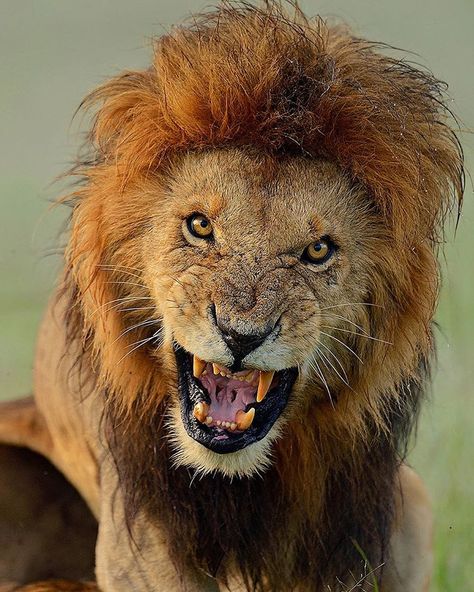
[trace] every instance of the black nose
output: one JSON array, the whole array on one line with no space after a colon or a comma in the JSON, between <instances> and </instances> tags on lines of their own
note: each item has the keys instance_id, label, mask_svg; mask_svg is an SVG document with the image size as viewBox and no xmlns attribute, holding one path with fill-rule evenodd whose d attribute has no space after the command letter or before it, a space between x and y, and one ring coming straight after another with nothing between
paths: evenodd
<instances>
[{"instance_id":1,"label":"black nose","mask_svg":"<svg viewBox=\"0 0 474 592\"><path fill-rule=\"evenodd\" d=\"M235 360L241 361L251 352L262 344L271 332L271 330L264 333L243 334L233 330L234 329L219 327L221 331L223 339L231 351Z\"/></svg>"},{"instance_id":2,"label":"black nose","mask_svg":"<svg viewBox=\"0 0 474 592\"><path fill-rule=\"evenodd\" d=\"M234 360L234 367L239 366L241 361L251 352L261 345L274 329L274 326L267 327L264 331L257 333L242 333L236 330L231 326L229 321L218 316L214 304L211 308L211 315L220 331L223 339L233 354Z\"/></svg>"}]
</instances>

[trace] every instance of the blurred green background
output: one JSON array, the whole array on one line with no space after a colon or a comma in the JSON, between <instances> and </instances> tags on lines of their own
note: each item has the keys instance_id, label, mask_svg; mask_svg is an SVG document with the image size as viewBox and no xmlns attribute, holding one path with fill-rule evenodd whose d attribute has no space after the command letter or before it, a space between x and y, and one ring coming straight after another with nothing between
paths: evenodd
<instances>
[{"instance_id":1,"label":"blurred green background","mask_svg":"<svg viewBox=\"0 0 474 592\"><path fill-rule=\"evenodd\" d=\"M0 0L0 398L12 398L29 392L35 335L41 313L55 280L61 259L53 253L58 244L58 233L65 214L62 210L49 211L49 204L62 190L61 183L50 185L54 178L68 167L81 140L79 126L70 119L82 97L105 78L123 69L147 66L150 49L149 39L205 5L198 0ZM449 231L443 266L444 286L437 318L442 328L438 335L439 361L431 402L426 406L420 426L417 444L409 459L428 484L433 496L436 519L436 559L433 592L474 592L474 395L473 291L474 287L474 208L471 182L468 178L464 213L457 232ZM474 128L474 0L337 0L314 2L307 0L301 4L308 13L342 17L361 35L416 52L410 59L430 67L436 75L449 83L453 110L460 116L464 129ZM468 168L472 170L474 138L466 132L462 136Z\"/></svg>"}]
</instances>

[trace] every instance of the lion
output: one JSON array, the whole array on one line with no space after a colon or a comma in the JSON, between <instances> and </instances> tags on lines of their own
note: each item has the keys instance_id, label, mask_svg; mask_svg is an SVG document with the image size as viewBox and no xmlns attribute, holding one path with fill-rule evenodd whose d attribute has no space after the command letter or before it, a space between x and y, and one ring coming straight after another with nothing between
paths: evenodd
<instances>
[{"instance_id":1,"label":"lion","mask_svg":"<svg viewBox=\"0 0 474 592\"><path fill-rule=\"evenodd\" d=\"M61 580L33 583L26 576L15 589L27 591L59 590L150 591L312 592L354 590L368 586L387 592L427 592L432 565L430 500L422 481L405 462L406 450L428 382L434 351L432 324L439 288L438 250L446 216L462 204L464 161L441 83L430 74L391 55L380 45L358 38L344 26L306 17L297 6L268 1L262 6L227 2L156 40L150 68L122 73L92 92L82 106L94 111L86 152L71 172L78 181L71 194L59 200L71 207L69 240L64 257L64 272L44 318L38 340L34 378L34 400L5 407L0 428L3 443L27 447L45 456L81 495L98 522L94 583Z\"/></svg>"}]
</instances>

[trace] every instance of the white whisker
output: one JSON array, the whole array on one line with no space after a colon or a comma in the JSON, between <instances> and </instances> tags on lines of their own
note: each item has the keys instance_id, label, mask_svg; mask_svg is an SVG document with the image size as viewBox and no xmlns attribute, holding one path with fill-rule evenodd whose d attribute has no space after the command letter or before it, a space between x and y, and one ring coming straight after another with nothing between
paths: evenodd
<instances>
[{"instance_id":1,"label":"white whisker","mask_svg":"<svg viewBox=\"0 0 474 592\"><path fill-rule=\"evenodd\" d=\"M332 407L335 408L331 393L329 387L322 371L320 367L313 354L309 363L317 375L321 380L328 394L329 399ZM313 361L316 366L316 368L312 365Z\"/></svg>"},{"instance_id":2,"label":"white whisker","mask_svg":"<svg viewBox=\"0 0 474 592\"><path fill-rule=\"evenodd\" d=\"M350 324L355 327L363 333L368 334L366 330L361 326L345 317L344 316L331 313L330 316L321 315L321 318L325 318L329 320L333 319L337 319L342 320Z\"/></svg>"},{"instance_id":3,"label":"white whisker","mask_svg":"<svg viewBox=\"0 0 474 592\"><path fill-rule=\"evenodd\" d=\"M100 265L99 266L102 270L119 274L124 274L141 280L142 278L140 274L134 273L126 268L120 268L120 266Z\"/></svg>"},{"instance_id":4,"label":"white whisker","mask_svg":"<svg viewBox=\"0 0 474 592\"><path fill-rule=\"evenodd\" d=\"M326 368L328 363L329 365L343 383L350 388L351 388L349 384L346 379L343 378L343 377L331 362L327 356L320 350L319 349L317 350L319 355L322 356L322 361L326 366Z\"/></svg>"},{"instance_id":5,"label":"white whisker","mask_svg":"<svg viewBox=\"0 0 474 592\"><path fill-rule=\"evenodd\" d=\"M336 326L320 325L321 327L339 331L350 334L366 338L375 341L389 345L393 345L393 343L377 338L367 334L364 334L337 327Z\"/></svg>"},{"instance_id":6,"label":"white whisker","mask_svg":"<svg viewBox=\"0 0 474 592\"><path fill-rule=\"evenodd\" d=\"M158 330L151 336L134 343L127 347L132 347L132 349L125 354L117 363L117 365L121 363L123 360L141 347L147 343L156 339L161 336L162 330L161 328Z\"/></svg>"},{"instance_id":7,"label":"white whisker","mask_svg":"<svg viewBox=\"0 0 474 592\"><path fill-rule=\"evenodd\" d=\"M129 302L133 302L139 300L154 300L154 298L145 296L144 297L126 296L109 301L99 306L95 310L92 314L94 315L106 307L110 307L104 311L106 313L119 307L122 303ZM109 306L113 304L115 306Z\"/></svg>"},{"instance_id":8,"label":"white whisker","mask_svg":"<svg viewBox=\"0 0 474 592\"><path fill-rule=\"evenodd\" d=\"M114 271L114 272L127 274L131 276L135 277L139 279L142 279L141 275L139 275L128 270L132 270L141 273L141 270L135 268L131 268L124 266L101 265L98 265L98 267L104 270L109 271Z\"/></svg>"},{"instance_id":9,"label":"white whisker","mask_svg":"<svg viewBox=\"0 0 474 592\"><path fill-rule=\"evenodd\" d=\"M135 286L147 289L147 288L144 284L126 281L109 281L105 283L109 285L120 285Z\"/></svg>"},{"instance_id":10,"label":"white whisker","mask_svg":"<svg viewBox=\"0 0 474 592\"><path fill-rule=\"evenodd\" d=\"M350 302L348 303L344 303L320 308L320 312L321 311L342 307L345 306L360 305L367 306L371 306L381 308L385 308L381 305L373 303L359 302Z\"/></svg>"},{"instance_id":11,"label":"white whisker","mask_svg":"<svg viewBox=\"0 0 474 592\"><path fill-rule=\"evenodd\" d=\"M153 325L158 323L160 322L156 319L149 319L133 325L125 330L112 342L113 344L131 331L138 328Z\"/></svg>"},{"instance_id":12,"label":"white whisker","mask_svg":"<svg viewBox=\"0 0 474 592\"><path fill-rule=\"evenodd\" d=\"M155 310L156 310L156 307L154 306L149 306L145 307L132 307L120 309L116 309L120 312L138 311Z\"/></svg>"},{"instance_id":13,"label":"white whisker","mask_svg":"<svg viewBox=\"0 0 474 592\"><path fill-rule=\"evenodd\" d=\"M324 332L325 331L320 331L321 334L333 339L339 343L355 356L362 364L364 363L362 359L346 344L334 336Z\"/></svg>"},{"instance_id":14,"label":"white whisker","mask_svg":"<svg viewBox=\"0 0 474 592\"><path fill-rule=\"evenodd\" d=\"M320 341L319 340L318 346L320 346L324 347L327 351L333 358L339 366L341 370L344 375L346 381L348 382L348 378L347 373L344 367L338 358L335 354L327 345Z\"/></svg>"}]
</instances>

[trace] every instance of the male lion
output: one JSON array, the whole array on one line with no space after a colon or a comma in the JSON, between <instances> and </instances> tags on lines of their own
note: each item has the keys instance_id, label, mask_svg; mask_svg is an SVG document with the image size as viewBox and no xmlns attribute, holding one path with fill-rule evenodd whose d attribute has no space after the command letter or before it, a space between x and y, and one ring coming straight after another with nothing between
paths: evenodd
<instances>
[{"instance_id":1,"label":"male lion","mask_svg":"<svg viewBox=\"0 0 474 592\"><path fill-rule=\"evenodd\" d=\"M462 155L443 102L442 85L427 73L379 52L381 47L353 36L346 28L308 19L296 8L290 16L277 3L267 2L263 8L228 3L157 40L150 69L125 73L104 84L85 100L96 111L87 155L72 172L82 180L66 200L71 206L70 236L61 286L53 297L41 329L36 360L34 402L5 407L0 429L2 442L30 447L48 458L81 494L99 522L96 556L97 588L105 592L200 591L318 592L378 588L386 592L428 591L431 566L431 520L428 497L418 477L403 463L405 446L416 417L433 353L431 324L438 293L437 244L445 214L461 200L463 186ZM91 590L96 585L57 581L29 585L21 590Z\"/></svg>"}]
</instances>

